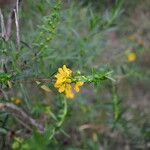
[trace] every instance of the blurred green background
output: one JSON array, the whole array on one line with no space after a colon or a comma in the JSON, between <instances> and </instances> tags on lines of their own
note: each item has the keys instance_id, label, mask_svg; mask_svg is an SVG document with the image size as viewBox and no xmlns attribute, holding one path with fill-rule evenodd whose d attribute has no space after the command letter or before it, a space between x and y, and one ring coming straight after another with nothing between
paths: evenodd
<instances>
[{"instance_id":1,"label":"blurred green background","mask_svg":"<svg viewBox=\"0 0 150 150\"><path fill-rule=\"evenodd\" d=\"M43 140L37 136L32 142L33 149L50 150L134 150L145 150L150 148L150 91L150 69L150 19L150 0L93 0L63 0L60 12L60 19L55 32L52 36L52 40L47 44L39 58L30 63L23 70L22 67L32 60L34 54L39 52L38 42L35 41L39 34L46 16L51 15L53 6L55 5L55 1L51 0L39 0L33 1L27 0L22 2L20 12L20 23L21 51L17 52L15 46L15 31L9 43L0 42L0 62L1 66L0 71L3 70L5 63L8 71L15 71L20 73L15 78L15 80L26 79L33 75L35 76L48 77L56 72L57 68L65 64L75 71L79 70L83 73L87 74L93 69L98 70L102 68L111 68L115 82L106 81L97 85L85 85L75 99L68 102L68 112L67 117L62 127L62 131L58 132L52 140L46 144L42 142L44 146L40 147L37 143ZM19 97L20 101L19 107L23 108L27 112L42 122L43 114L48 106L52 108L53 112L57 112L59 104L57 101L58 99L54 93L48 93L41 90L34 82L28 83L18 83L10 90L2 90L0 100L6 102L11 101L11 97ZM17 137L27 138L32 134L27 132L22 125L16 123L17 121L9 116L4 126L14 132ZM4 134L2 129L7 115L0 111L1 126L0 129L0 149L11 149L14 139L10 139L9 134ZM52 120L48 121L51 125Z\"/></svg>"}]
</instances>

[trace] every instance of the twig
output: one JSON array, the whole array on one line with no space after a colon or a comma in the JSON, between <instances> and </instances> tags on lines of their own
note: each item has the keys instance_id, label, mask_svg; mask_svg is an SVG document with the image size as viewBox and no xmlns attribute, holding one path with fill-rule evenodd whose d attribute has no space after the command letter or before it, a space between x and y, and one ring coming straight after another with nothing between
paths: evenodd
<instances>
[{"instance_id":1,"label":"twig","mask_svg":"<svg viewBox=\"0 0 150 150\"><path fill-rule=\"evenodd\" d=\"M35 127L39 130L39 132L43 133L44 132L44 128L43 125L42 125L38 123L37 122L36 120L32 118L23 111L22 109L11 103L0 103L0 109L7 109L12 111L13 116L18 116L18 118L24 122L24 124L29 122L30 124L31 125Z\"/></svg>"},{"instance_id":2,"label":"twig","mask_svg":"<svg viewBox=\"0 0 150 150\"><path fill-rule=\"evenodd\" d=\"M1 27L2 32L1 35L4 39L5 38L6 32L4 21L4 19L1 9L0 10L0 15Z\"/></svg>"},{"instance_id":3,"label":"twig","mask_svg":"<svg viewBox=\"0 0 150 150\"><path fill-rule=\"evenodd\" d=\"M19 9L18 8L19 4L19 0L17 0L16 3L16 8L12 11L14 11L15 18L16 30L16 40L18 48L19 50L20 45L20 41L19 28Z\"/></svg>"},{"instance_id":4,"label":"twig","mask_svg":"<svg viewBox=\"0 0 150 150\"><path fill-rule=\"evenodd\" d=\"M6 32L6 36L5 40L8 41L10 37L12 28L13 14L13 12L11 12L8 16L7 23Z\"/></svg>"},{"instance_id":5,"label":"twig","mask_svg":"<svg viewBox=\"0 0 150 150\"><path fill-rule=\"evenodd\" d=\"M19 123L20 121L20 125L21 124L27 129L32 132L32 128L20 119L19 119L18 115L17 117L15 116L16 119Z\"/></svg>"},{"instance_id":6,"label":"twig","mask_svg":"<svg viewBox=\"0 0 150 150\"><path fill-rule=\"evenodd\" d=\"M112 128L110 126L106 126L105 124L105 126L101 125L87 124L83 124L85 125L81 125L79 128L80 132L81 131L88 129L97 130L103 132L108 131Z\"/></svg>"}]
</instances>

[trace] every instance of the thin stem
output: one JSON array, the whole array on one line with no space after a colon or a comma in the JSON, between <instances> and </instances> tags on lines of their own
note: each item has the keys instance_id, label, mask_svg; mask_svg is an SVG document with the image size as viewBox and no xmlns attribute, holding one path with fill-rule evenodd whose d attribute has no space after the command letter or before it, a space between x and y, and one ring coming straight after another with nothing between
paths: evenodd
<instances>
[{"instance_id":1,"label":"thin stem","mask_svg":"<svg viewBox=\"0 0 150 150\"><path fill-rule=\"evenodd\" d=\"M1 9L0 10L0 15L1 27L2 32L1 35L3 37L5 37L6 33L5 25L4 20L4 19Z\"/></svg>"},{"instance_id":2,"label":"thin stem","mask_svg":"<svg viewBox=\"0 0 150 150\"><path fill-rule=\"evenodd\" d=\"M18 12L17 8L19 7L16 6L16 9L14 9L15 20L16 28L16 39L18 50L20 46L20 41L19 28L19 21ZM15 4L17 5L18 5L19 4Z\"/></svg>"},{"instance_id":3,"label":"thin stem","mask_svg":"<svg viewBox=\"0 0 150 150\"><path fill-rule=\"evenodd\" d=\"M17 117L25 123L28 123L33 126L37 128L39 131L39 132L43 133L44 132L44 128L42 124L37 123L37 121L29 116L29 115L20 108L15 105L11 103L0 103L0 109L4 109L11 110L12 111L11 115L12 113L12 116L19 116Z\"/></svg>"}]
</instances>

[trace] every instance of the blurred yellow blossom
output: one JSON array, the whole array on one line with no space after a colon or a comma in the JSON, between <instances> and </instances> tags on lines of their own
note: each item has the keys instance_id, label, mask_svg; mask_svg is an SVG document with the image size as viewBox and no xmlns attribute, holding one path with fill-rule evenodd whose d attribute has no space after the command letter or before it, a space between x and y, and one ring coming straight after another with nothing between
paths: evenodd
<instances>
[{"instance_id":1,"label":"blurred yellow blossom","mask_svg":"<svg viewBox=\"0 0 150 150\"><path fill-rule=\"evenodd\" d=\"M72 78L73 80L72 74L72 70L70 70L70 69L65 66L67 65L63 65L63 67L58 69L58 73L55 75L56 81L54 85L55 88L57 88L59 93L63 93L65 94L67 98L72 98L70 99L74 98L74 95L71 84L73 83ZM79 92L79 88L83 85L83 82L79 81L78 80L75 84L74 90L77 92Z\"/></svg>"},{"instance_id":2,"label":"blurred yellow blossom","mask_svg":"<svg viewBox=\"0 0 150 150\"><path fill-rule=\"evenodd\" d=\"M17 105L21 104L21 99L20 98L16 98L15 103Z\"/></svg>"},{"instance_id":3,"label":"blurred yellow blossom","mask_svg":"<svg viewBox=\"0 0 150 150\"><path fill-rule=\"evenodd\" d=\"M22 100L18 97L11 97L11 101L15 104L18 105L22 103Z\"/></svg>"},{"instance_id":4,"label":"blurred yellow blossom","mask_svg":"<svg viewBox=\"0 0 150 150\"><path fill-rule=\"evenodd\" d=\"M144 40L140 39L142 40L138 40L138 44L142 45L143 47L144 45Z\"/></svg>"},{"instance_id":5,"label":"blurred yellow blossom","mask_svg":"<svg viewBox=\"0 0 150 150\"><path fill-rule=\"evenodd\" d=\"M80 88L84 83L80 81L76 82L76 83L74 88L76 92L79 92Z\"/></svg>"},{"instance_id":6,"label":"blurred yellow blossom","mask_svg":"<svg viewBox=\"0 0 150 150\"><path fill-rule=\"evenodd\" d=\"M136 41L137 38L135 34L130 34L132 35L128 36L128 39L132 41Z\"/></svg>"},{"instance_id":7,"label":"blurred yellow blossom","mask_svg":"<svg viewBox=\"0 0 150 150\"><path fill-rule=\"evenodd\" d=\"M129 62L132 62L136 60L137 57L136 54L137 53L131 52L127 54L127 58Z\"/></svg>"}]
</instances>

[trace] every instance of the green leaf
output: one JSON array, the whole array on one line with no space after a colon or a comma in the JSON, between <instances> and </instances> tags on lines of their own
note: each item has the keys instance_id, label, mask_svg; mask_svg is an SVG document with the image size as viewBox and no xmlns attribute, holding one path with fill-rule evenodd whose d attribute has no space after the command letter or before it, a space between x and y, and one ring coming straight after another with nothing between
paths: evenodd
<instances>
[{"instance_id":1,"label":"green leaf","mask_svg":"<svg viewBox=\"0 0 150 150\"><path fill-rule=\"evenodd\" d=\"M36 81L37 85L39 85L41 89L42 89L47 92L51 92L51 89L47 86L38 81Z\"/></svg>"}]
</instances>

